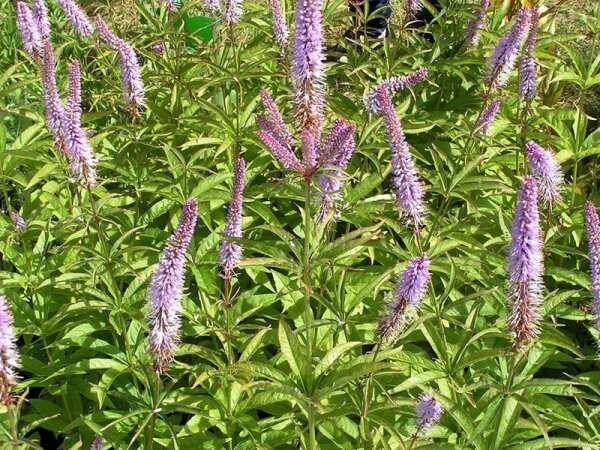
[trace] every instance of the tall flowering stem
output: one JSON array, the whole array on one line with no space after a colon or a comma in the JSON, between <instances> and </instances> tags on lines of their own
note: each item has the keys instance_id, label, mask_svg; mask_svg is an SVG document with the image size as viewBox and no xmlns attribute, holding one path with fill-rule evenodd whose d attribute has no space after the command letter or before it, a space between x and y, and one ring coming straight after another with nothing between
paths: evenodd
<instances>
[{"instance_id":1,"label":"tall flowering stem","mask_svg":"<svg viewBox=\"0 0 600 450\"><path fill-rule=\"evenodd\" d=\"M389 78L380 82L373 88L369 92L365 97L364 101L366 108L369 113L377 113L381 112L381 106L378 101L379 94L378 93L380 89L387 89L390 95L395 91L404 89L415 85L424 80L428 73L427 68L420 68L407 75Z\"/></svg>"},{"instance_id":2,"label":"tall flowering stem","mask_svg":"<svg viewBox=\"0 0 600 450\"><path fill-rule=\"evenodd\" d=\"M600 331L600 219L597 213L595 206L592 202L588 201L585 206L584 213L587 238L589 255L591 280L592 306L592 310L595 316L595 328Z\"/></svg>"},{"instance_id":3,"label":"tall flowering stem","mask_svg":"<svg viewBox=\"0 0 600 450\"><path fill-rule=\"evenodd\" d=\"M283 13L281 4L280 0L270 0L270 6L272 21L273 33L276 41L281 47L284 54L287 47L289 39L289 32L287 24Z\"/></svg>"},{"instance_id":4,"label":"tall flowering stem","mask_svg":"<svg viewBox=\"0 0 600 450\"><path fill-rule=\"evenodd\" d=\"M16 384L17 377L16 370L19 366L19 359L16 346L16 337L13 328L13 320L6 297L0 295L0 401L8 405L10 402L10 390L12 386Z\"/></svg>"},{"instance_id":5,"label":"tall flowering stem","mask_svg":"<svg viewBox=\"0 0 600 450\"><path fill-rule=\"evenodd\" d=\"M17 11L17 20L23 45L25 51L39 63L41 61L43 53L43 44L42 37L37 24L33 16L31 9L22 1L18 1L16 9Z\"/></svg>"},{"instance_id":6,"label":"tall flowering stem","mask_svg":"<svg viewBox=\"0 0 600 450\"><path fill-rule=\"evenodd\" d=\"M530 169L532 174L537 180L540 197L546 205L551 208L561 199L561 191L564 179L560 164L553 153L543 148L533 141L528 141L525 147L525 151Z\"/></svg>"},{"instance_id":7,"label":"tall flowering stem","mask_svg":"<svg viewBox=\"0 0 600 450\"><path fill-rule=\"evenodd\" d=\"M479 7L475 13L476 18L468 20L465 36L465 46L470 47L475 46L479 41L480 36L479 32L483 29L484 25L486 12L490 4L490 0L481 0Z\"/></svg>"},{"instance_id":8,"label":"tall flowering stem","mask_svg":"<svg viewBox=\"0 0 600 450\"><path fill-rule=\"evenodd\" d=\"M543 250L542 235L537 200L537 184L534 177L528 175L523 177L517 199L511 230L512 239L509 255L509 292L510 310L508 320L508 328L512 335L514 349L519 349L533 341L540 331L540 310L542 302L541 292L543 287Z\"/></svg>"},{"instance_id":9,"label":"tall flowering stem","mask_svg":"<svg viewBox=\"0 0 600 450\"><path fill-rule=\"evenodd\" d=\"M70 22L74 30L83 37L91 36L93 32L93 26L89 18L78 4L73 0L57 0L65 15Z\"/></svg>"},{"instance_id":10,"label":"tall flowering stem","mask_svg":"<svg viewBox=\"0 0 600 450\"><path fill-rule=\"evenodd\" d=\"M508 80L510 73L514 66L519 50L520 44L527 31L531 13L530 7L522 7L519 11L516 20L514 24L501 39L496 46L487 63L487 68L484 79L487 86L491 89L498 89L504 87Z\"/></svg>"},{"instance_id":11,"label":"tall flowering stem","mask_svg":"<svg viewBox=\"0 0 600 450\"><path fill-rule=\"evenodd\" d=\"M179 223L162 252L157 269L152 276L148 292L148 298L151 310L149 319L151 330L149 336L149 351L154 361L154 369L158 375L164 372L168 363L172 361L178 344L179 337L182 293L185 273L185 256L195 228L197 219L197 200L192 198L185 201Z\"/></svg>"},{"instance_id":12,"label":"tall flowering stem","mask_svg":"<svg viewBox=\"0 0 600 450\"><path fill-rule=\"evenodd\" d=\"M529 101L533 100L537 92L536 79L535 73L536 69L535 64L535 58L533 54L537 37L539 26L539 9L536 5L532 10L530 27L528 35L521 59L520 66L520 73L519 96L522 100Z\"/></svg>"},{"instance_id":13,"label":"tall flowering stem","mask_svg":"<svg viewBox=\"0 0 600 450\"><path fill-rule=\"evenodd\" d=\"M422 223L424 210L423 202L424 194L422 183L416 171L404 134L399 118L391 100L388 89L380 87L377 92L376 100L385 123L391 152L391 160L394 188L401 218L407 218L417 230Z\"/></svg>"},{"instance_id":14,"label":"tall flowering stem","mask_svg":"<svg viewBox=\"0 0 600 450\"><path fill-rule=\"evenodd\" d=\"M44 0L33 0L33 6L32 10L33 18L36 24L40 34L42 38L49 38L50 34L50 27L46 5Z\"/></svg>"},{"instance_id":15,"label":"tall flowering stem","mask_svg":"<svg viewBox=\"0 0 600 450\"><path fill-rule=\"evenodd\" d=\"M227 237L242 238L242 214L245 168L245 162L243 158L236 159L234 167L234 177L231 198L228 210L227 221L225 228L223 232L224 238L220 243L219 262L222 272L222 276L226 279L230 279L233 275L233 269L240 261L243 249L240 245L229 241Z\"/></svg>"},{"instance_id":16,"label":"tall flowering stem","mask_svg":"<svg viewBox=\"0 0 600 450\"><path fill-rule=\"evenodd\" d=\"M46 111L46 124L48 129L54 137L56 146L61 152L66 153L65 118L65 112L58 91L55 73L55 64L53 48L49 40L44 41L44 48L42 68L42 84Z\"/></svg>"}]
</instances>

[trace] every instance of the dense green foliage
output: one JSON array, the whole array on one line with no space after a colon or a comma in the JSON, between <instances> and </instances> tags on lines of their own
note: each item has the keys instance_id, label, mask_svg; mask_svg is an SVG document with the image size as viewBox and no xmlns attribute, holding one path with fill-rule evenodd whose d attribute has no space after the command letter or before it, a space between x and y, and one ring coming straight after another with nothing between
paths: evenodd
<instances>
[{"instance_id":1,"label":"dense green foliage","mask_svg":"<svg viewBox=\"0 0 600 450\"><path fill-rule=\"evenodd\" d=\"M536 50L540 93L527 113L518 102L516 71L505 91L499 116L487 136L474 132L474 124L483 103L482 75L487 58L503 30L506 7L489 12L489 26L476 50L463 49L464 28L474 6L448 0L431 29L433 43L413 31L393 28L388 38L370 48L359 43L338 61L327 64L327 123L340 116L357 125L357 150L347 170L341 215L321 226L310 220L315 204L305 205L303 179L282 169L256 137L260 88L267 87L287 115L291 110L288 64L273 41L270 17L263 4L246 1L244 19L230 31L217 26L213 42L189 42L173 25L173 16L147 2L135 2L139 21L122 36L138 50L146 89L146 109L132 122L122 101L118 55L74 33L54 1L49 3L60 91L66 92L66 64L75 57L82 63L84 122L98 158L99 184L90 190L69 182L66 164L46 128L38 65L22 51L11 1L0 0L0 183L3 189L0 219L0 293L10 299L21 358L20 381L13 391L18 402L18 422L10 423L5 405L0 407L0 441L7 444L15 428L19 438L15 448L88 448L96 431L115 449L308 448L313 425L319 449L498 449L597 448L600 444L598 337L593 321L582 208L586 198L600 204L596 177L600 132L582 109L588 92L600 83L600 41L589 54L580 54L574 45L579 35L554 33L560 8L546 10ZM566 177L564 200L551 211L542 208L545 250L544 328L535 344L519 352L512 351L507 330L506 257L518 181L526 170L522 147L529 138L555 150ZM147 285L161 250L180 217L182 201L191 196L199 200L199 221L188 253L181 344L175 363L157 380L147 348ZM425 187L428 212L420 239L399 219L391 186L388 142L381 118L367 114L361 97L379 80L424 66L430 70L426 81L393 97ZM375 325L398 271L423 250L432 259L432 283L420 310L394 343L376 351ZM244 257L229 291L220 277L216 260L231 190L233 159L241 151L247 163L243 229ZM445 408L438 426L413 441L416 398L430 390ZM326 2L325 29L336 30L348 23L342 0ZM306 360L304 292L310 290L313 360ZM599 9L581 15L594 40L600 36ZM16 232L7 212L17 209L28 223L24 232ZM566 87L577 96L572 106L561 97ZM96 9L112 26L111 9ZM167 46L163 56L151 51L161 41ZM287 1L287 20L291 23L293 2ZM305 241L306 222L313 226Z\"/></svg>"}]
</instances>

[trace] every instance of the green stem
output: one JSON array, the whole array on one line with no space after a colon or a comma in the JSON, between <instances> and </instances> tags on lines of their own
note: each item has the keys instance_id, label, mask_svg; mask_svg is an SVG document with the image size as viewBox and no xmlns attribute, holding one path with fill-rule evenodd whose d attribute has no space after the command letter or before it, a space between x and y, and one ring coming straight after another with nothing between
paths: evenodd
<instances>
[{"instance_id":1,"label":"green stem","mask_svg":"<svg viewBox=\"0 0 600 450\"><path fill-rule=\"evenodd\" d=\"M9 400L6 406L9 419L9 431L11 438L11 446L14 450L19 448L18 441L18 436L16 416L16 406Z\"/></svg>"}]
</instances>

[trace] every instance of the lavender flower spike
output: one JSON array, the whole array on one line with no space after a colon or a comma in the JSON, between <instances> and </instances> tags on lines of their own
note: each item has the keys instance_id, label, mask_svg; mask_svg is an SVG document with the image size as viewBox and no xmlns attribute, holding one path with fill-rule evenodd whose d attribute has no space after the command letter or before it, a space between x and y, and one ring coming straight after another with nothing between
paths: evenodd
<instances>
[{"instance_id":1,"label":"lavender flower spike","mask_svg":"<svg viewBox=\"0 0 600 450\"><path fill-rule=\"evenodd\" d=\"M537 37L539 25L539 8L537 7L533 7L529 32L521 59L520 68L520 74L519 97L524 100L531 101L535 96L537 92L535 72L535 59L533 54Z\"/></svg>"},{"instance_id":2,"label":"lavender flower spike","mask_svg":"<svg viewBox=\"0 0 600 450\"><path fill-rule=\"evenodd\" d=\"M239 263L243 250L241 246L228 240L227 237L242 238L242 214L243 196L245 172L245 160L241 157L235 161L234 170L233 188L230 202L228 210L227 221L223 233L225 237L221 242L219 256L219 264L222 270L222 277L229 280L233 275L233 268Z\"/></svg>"},{"instance_id":3,"label":"lavender flower spike","mask_svg":"<svg viewBox=\"0 0 600 450\"><path fill-rule=\"evenodd\" d=\"M369 92L364 98L364 102L369 113L376 113L380 112L380 106L377 102L377 91L382 88L388 89L390 93L398 90L402 90L408 87L413 86L425 79L428 73L426 68L422 67L407 75L389 78L380 82L373 88Z\"/></svg>"},{"instance_id":4,"label":"lavender flower spike","mask_svg":"<svg viewBox=\"0 0 600 450\"><path fill-rule=\"evenodd\" d=\"M276 42L283 48L287 47L288 42L289 38L289 32L282 9L281 5L280 0L270 0L270 7L272 19L272 24L274 37Z\"/></svg>"},{"instance_id":5,"label":"lavender flower spike","mask_svg":"<svg viewBox=\"0 0 600 450\"><path fill-rule=\"evenodd\" d=\"M69 92L65 112L65 122L64 129L67 152L68 157L70 161L69 167L71 171L77 179L82 181L85 186L92 187L96 182L96 160L86 134L81 125L81 93L80 70L79 62L75 60L69 66Z\"/></svg>"},{"instance_id":6,"label":"lavender flower spike","mask_svg":"<svg viewBox=\"0 0 600 450\"><path fill-rule=\"evenodd\" d=\"M465 43L467 47L471 47L476 45L479 41L480 37L479 32L483 28L485 20L485 15L487 10L489 6L490 0L481 0L480 6L475 13L476 17L475 19L470 19L467 24L465 39Z\"/></svg>"},{"instance_id":7,"label":"lavender flower spike","mask_svg":"<svg viewBox=\"0 0 600 450\"><path fill-rule=\"evenodd\" d=\"M93 32L93 27L89 18L77 3L73 0L57 0L65 15L70 22L73 28L83 37L90 36Z\"/></svg>"},{"instance_id":8,"label":"lavender flower spike","mask_svg":"<svg viewBox=\"0 0 600 450\"><path fill-rule=\"evenodd\" d=\"M106 44L114 50L118 51L121 39L118 38L110 29L101 17L98 14L95 18L96 27L101 38Z\"/></svg>"},{"instance_id":9,"label":"lavender flower spike","mask_svg":"<svg viewBox=\"0 0 600 450\"><path fill-rule=\"evenodd\" d=\"M217 0L203 0L202 2L202 6L204 11L209 14L214 14L218 12L220 8L219 1Z\"/></svg>"},{"instance_id":10,"label":"lavender flower spike","mask_svg":"<svg viewBox=\"0 0 600 450\"><path fill-rule=\"evenodd\" d=\"M426 393L421 396L420 400L416 406L416 417L415 422L418 431L427 431L437 424L443 412L443 407L430 393Z\"/></svg>"},{"instance_id":11,"label":"lavender flower spike","mask_svg":"<svg viewBox=\"0 0 600 450\"><path fill-rule=\"evenodd\" d=\"M512 240L509 255L509 266L510 286L509 290L510 308L508 320L508 327L513 337L513 347L518 350L524 345L533 341L539 332L540 308L542 303L541 292L543 285L542 277L543 271L543 259L540 221L537 203L537 184L534 177L527 175L522 179L511 229Z\"/></svg>"},{"instance_id":12,"label":"lavender flower spike","mask_svg":"<svg viewBox=\"0 0 600 450\"><path fill-rule=\"evenodd\" d=\"M42 38L48 38L50 35L50 27L48 19L48 15L46 6L44 0L33 0L33 7L32 12L34 21L37 25L39 32Z\"/></svg>"},{"instance_id":13,"label":"lavender flower spike","mask_svg":"<svg viewBox=\"0 0 600 450\"><path fill-rule=\"evenodd\" d=\"M406 269L400 274L391 300L388 304L386 314L379 321L377 328L377 332L381 340L390 339L407 320L409 318L411 311L417 309L427 290L427 285L430 275L429 270L430 262L427 256L423 254L412 259L408 264Z\"/></svg>"},{"instance_id":14,"label":"lavender flower spike","mask_svg":"<svg viewBox=\"0 0 600 450\"><path fill-rule=\"evenodd\" d=\"M17 377L16 370L19 366L19 359L16 347L16 338L13 328L13 319L11 315L6 297L0 295L0 401L6 404L10 402L10 389L16 382Z\"/></svg>"},{"instance_id":15,"label":"lavender flower spike","mask_svg":"<svg viewBox=\"0 0 600 450\"><path fill-rule=\"evenodd\" d=\"M91 445L90 448L90 450L101 450L103 449L104 441L102 437L98 434L96 434L94 440Z\"/></svg>"},{"instance_id":16,"label":"lavender flower spike","mask_svg":"<svg viewBox=\"0 0 600 450\"><path fill-rule=\"evenodd\" d=\"M391 153L391 162L395 192L400 213L400 217L407 217L417 229L422 222L424 209L423 202L424 193L421 181L416 171L403 131L400 121L390 98L388 90L383 87L378 90L377 101L386 126Z\"/></svg>"},{"instance_id":17,"label":"lavender flower spike","mask_svg":"<svg viewBox=\"0 0 600 450\"><path fill-rule=\"evenodd\" d=\"M492 125L499 110L501 102L499 98L495 96L490 103L480 114L478 118L475 123L475 126L481 134L486 134Z\"/></svg>"},{"instance_id":18,"label":"lavender flower spike","mask_svg":"<svg viewBox=\"0 0 600 450\"><path fill-rule=\"evenodd\" d=\"M65 118L65 112L58 92L55 74L55 64L53 48L51 42L47 40L44 43L42 71L42 84L44 95L46 114L46 123L47 127L54 137L57 147L61 152L66 153L65 132L64 128Z\"/></svg>"},{"instance_id":19,"label":"lavender flower spike","mask_svg":"<svg viewBox=\"0 0 600 450\"><path fill-rule=\"evenodd\" d=\"M223 8L223 19L227 26L232 26L240 21L243 13L242 0L225 0Z\"/></svg>"},{"instance_id":20,"label":"lavender flower spike","mask_svg":"<svg viewBox=\"0 0 600 450\"><path fill-rule=\"evenodd\" d=\"M586 202L584 214L588 245L591 277L591 288L593 301L592 306L592 310L595 316L595 328L600 331L600 220L593 202Z\"/></svg>"},{"instance_id":21,"label":"lavender flower spike","mask_svg":"<svg viewBox=\"0 0 600 450\"><path fill-rule=\"evenodd\" d=\"M322 36L322 15L321 10L322 0L298 0L295 20L295 31L292 58L291 76L295 93L295 116L299 130L313 129L320 133L323 119L323 115L325 88L324 59Z\"/></svg>"},{"instance_id":22,"label":"lavender flower spike","mask_svg":"<svg viewBox=\"0 0 600 450\"><path fill-rule=\"evenodd\" d=\"M516 60L520 44L527 30L530 17L530 8L526 7L522 7L519 11L515 23L498 43L487 63L487 70L485 76L485 82L488 87L494 89L499 89L506 85L508 78Z\"/></svg>"},{"instance_id":23,"label":"lavender flower spike","mask_svg":"<svg viewBox=\"0 0 600 450\"><path fill-rule=\"evenodd\" d=\"M182 309L181 302L185 271L185 255L193 234L197 219L197 199L191 198L184 202L181 217L177 227L171 236L160 257L158 267L152 276L148 292L148 298L151 309L150 316L149 351L154 360L154 369L159 375L166 369L166 365L172 361L178 342L180 323L180 317Z\"/></svg>"},{"instance_id":24,"label":"lavender flower spike","mask_svg":"<svg viewBox=\"0 0 600 450\"><path fill-rule=\"evenodd\" d=\"M561 189L564 178L560 165L553 153L543 148L533 141L528 141L525 147L525 151L531 172L538 182L539 193L541 198L548 207L553 207L557 201L561 199Z\"/></svg>"},{"instance_id":25,"label":"lavender flower spike","mask_svg":"<svg viewBox=\"0 0 600 450\"><path fill-rule=\"evenodd\" d=\"M18 232L22 231L26 227L26 223L22 216L18 213L15 211L11 211L10 216L12 221L15 226L15 230Z\"/></svg>"},{"instance_id":26,"label":"lavender flower spike","mask_svg":"<svg viewBox=\"0 0 600 450\"><path fill-rule=\"evenodd\" d=\"M139 115L139 109L144 103L144 85L140 73L139 63L135 52L132 46L122 39L119 39L118 48L120 58L122 74L122 81L125 103L127 104L130 115L134 118Z\"/></svg>"},{"instance_id":27,"label":"lavender flower spike","mask_svg":"<svg viewBox=\"0 0 600 450\"><path fill-rule=\"evenodd\" d=\"M39 63L42 57L43 51L43 44L41 35L30 8L21 1L17 1L17 19L22 40L25 51Z\"/></svg>"}]
</instances>

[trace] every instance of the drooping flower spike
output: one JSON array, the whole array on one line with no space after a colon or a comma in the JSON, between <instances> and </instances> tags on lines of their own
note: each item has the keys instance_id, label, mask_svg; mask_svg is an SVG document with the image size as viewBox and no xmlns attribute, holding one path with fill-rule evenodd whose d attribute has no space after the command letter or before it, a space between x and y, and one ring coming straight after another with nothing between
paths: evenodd
<instances>
[{"instance_id":1,"label":"drooping flower spike","mask_svg":"<svg viewBox=\"0 0 600 450\"><path fill-rule=\"evenodd\" d=\"M157 269L152 276L148 292L148 300L150 304L150 316L149 351L154 361L154 369L158 375L165 371L168 363L172 361L179 341L180 317L182 309L181 302L185 271L185 256L196 225L198 211L196 199L192 198L185 201L179 223L162 252Z\"/></svg>"},{"instance_id":2,"label":"drooping flower spike","mask_svg":"<svg viewBox=\"0 0 600 450\"><path fill-rule=\"evenodd\" d=\"M561 191L564 178L560 165L554 154L543 148L533 141L528 141L525 148L528 164L532 174L537 179L539 193L541 198L546 205L551 208L561 199Z\"/></svg>"},{"instance_id":3,"label":"drooping flower spike","mask_svg":"<svg viewBox=\"0 0 600 450\"><path fill-rule=\"evenodd\" d=\"M281 4L280 0L270 0L270 7L272 19L273 35L274 33L275 41L285 50L288 44L289 36L289 32L287 24L283 13Z\"/></svg>"},{"instance_id":4,"label":"drooping flower spike","mask_svg":"<svg viewBox=\"0 0 600 450\"><path fill-rule=\"evenodd\" d=\"M519 97L526 101L531 101L535 96L537 92L536 79L535 73L536 69L535 64L535 58L533 54L537 37L539 26L539 9L536 5L532 10L531 21L528 35L521 59L520 72Z\"/></svg>"},{"instance_id":5,"label":"drooping flower spike","mask_svg":"<svg viewBox=\"0 0 600 450\"><path fill-rule=\"evenodd\" d=\"M16 384L17 377L16 370L19 366L19 358L16 346L16 338L13 327L13 320L6 297L0 295L0 401L5 404L10 403L10 390L12 386Z\"/></svg>"},{"instance_id":6,"label":"drooping flower spike","mask_svg":"<svg viewBox=\"0 0 600 450\"><path fill-rule=\"evenodd\" d=\"M479 32L484 26L486 12L489 6L490 0L481 0L479 7L475 13L476 18L468 20L465 36L465 46L470 47L475 46L479 41L480 36Z\"/></svg>"},{"instance_id":7,"label":"drooping flower spike","mask_svg":"<svg viewBox=\"0 0 600 450\"><path fill-rule=\"evenodd\" d=\"M492 89L498 89L504 87L508 80L510 73L514 66L519 50L520 44L527 31L531 13L530 7L522 7L519 11L515 23L500 40L494 50L487 63L487 68L484 79L487 86Z\"/></svg>"},{"instance_id":8,"label":"drooping flower spike","mask_svg":"<svg viewBox=\"0 0 600 450\"><path fill-rule=\"evenodd\" d=\"M225 0L223 8L223 20L227 26L232 26L238 23L241 19L243 12L242 0Z\"/></svg>"},{"instance_id":9,"label":"drooping flower spike","mask_svg":"<svg viewBox=\"0 0 600 450\"><path fill-rule=\"evenodd\" d=\"M537 184L534 177L527 175L522 179L511 229L512 240L509 253L509 295L510 309L508 317L508 328L512 335L513 347L519 349L533 341L540 331L540 311L542 303L541 292L543 288L543 247L537 197Z\"/></svg>"},{"instance_id":10,"label":"drooping flower spike","mask_svg":"<svg viewBox=\"0 0 600 450\"><path fill-rule=\"evenodd\" d=\"M54 137L56 146L61 152L66 153L65 114L63 106L58 91L55 73L55 64L53 48L51 42L45 39L42 68L42 84L46 111L45 112L47 127Z\"/></svg>"},{"instance_id":11,"label":"drooping flower spike","mask_svg":"<svg viewBox=\"0 0 600 450\"><path fill-rule=\"evenodd\" d=\"M17 1L17 20L24 49L27 53L39 63L41 61L43 54L43 41L37 24L33 16L31 9L22 1Z\"/></svg>"},{"instance_id":12,"label":"drooping flower spike","mask_svg":"<svg viewBox=\"0 0 600 450\"><path fill-rule=\"evenodd\" d=\"M395 91L404 89L415 85L425 79L428 73L427 68L420 68L407 75L389 78L379 82L376 86L371 89L364 99L364 101L367 111L371 113L379 113L381 108L378 102L378 92L382 87L388 90L390 94Z\"/></svg>"},{"instance_id":13,"label":"drooping flower spike","mask_svg":"<svg viewBox=\"0 0 600 450\"><path fill-rule=\"evenodd\" d=\"M587 237L590 267L592 302L592 310L595 316L595 328L600 331L600 219L598 216L595 205L589 201L585 205L584 215Z\"/></svg>"},{"instance_id":14,"label":"drooping flower spike","mask_svg":"<svg viewBox=\"0 0 600 450\"><path fill-rule=\"evenodd\" d=\"M382 86L377 91L376 101L379 106L386 127L391 154L391 162L395 194L401 218L406 218L417 230L422 223L424 210L423 200L424 196L423 185L416 171L404 134L400 120L390 98L389 90Z\"/></svg>"},{"instance_id":15,"label":"drooping flower spike","mask_svg":"<svg viewBox=\"0 0 600 450\"><path fill-rule=\"evenodd\" d=\"M18 213L15 211L11 211L10 214L11 220L12 220L15 227L15 231L19 232L26 228L26 223L22 216Z\"/></svg>"},{"instance_id":16,"label":"drooping flower spike","mask_svg":"<svg viewBox=\"0 0 600 450\"><path fill-rule=\"evenodd\" d=\"M397 332L408 320L412 312L417 310L427 290L427 286L430 275L429 269L430 265L430 261L426 255L423 254L412 259L408 264L405 270L400 274L392 297L386 308L386 314L380 318L377 328L377 333L381 341L388 340L394 336Z\"/></svg>"},{"instance_id":17,"label":"drooping flower spike","mask_svg":"<svg viewBox=\"0 0 600 450\"><path fill-rule=\"evenodd\" d=\"M425 432L435 426L438 422L443 412L443 406L430 394L425 392L421 397L415 408L416 414L415 423L419 431Z\"/></svg>"},{"instance_id":18,"label":"drooping flower spike","mask_svg":"<svg viewBox=\"0 0 600 450\"><path fill-rule=\"evenodd\" d=\"M224 238L221 242L219 256L219 264L221 268L223 278L230 279L233 275L233 269L240 261L243 249L240 245L229 241L227 237L242 238L242 216L243 196L245 173L245 160L241 157L235 161L233 185L230 202L228 210L227 221L223 232Z\"/></svg>"},{"instance_id":19,"label":"drooping flower spike","mask_svg":"<svg viewBox=\"0 0 600 450\"><path fill-rule=\"evenodd\" d=\"M78 4L73 0L57 0L65 15L77 33L84 37L90 36L93 32L93 26L89 18Z\"/></svg>"},{"instance_id":20,"label":"drooping flower spike","mask_svg":"<svg viewBox=\"0 0 600 450\"><path fill-rule=\"evenodd\" d=\"M47 9L44 0L33 0L33 5L32 12L33 18L36 24L37 24L38 30L42 38L49 38L50 34L50 27L48 17Z\"/></svg>"},{"instance_id":21,"label":"drooping flower spike","mask_svg":"<svg viewBox=\"0 0 600 450\"><path fill-rule=\"evenodd\" d=\"M496 97L491 100L490 104L486 106L480 114L478 118L475 123L475 128L482 134L486 134L492 125L500 108L501 103L500 98Z\"/></svg>"}]
</instances>

